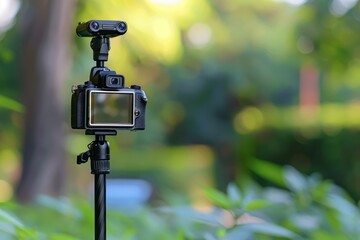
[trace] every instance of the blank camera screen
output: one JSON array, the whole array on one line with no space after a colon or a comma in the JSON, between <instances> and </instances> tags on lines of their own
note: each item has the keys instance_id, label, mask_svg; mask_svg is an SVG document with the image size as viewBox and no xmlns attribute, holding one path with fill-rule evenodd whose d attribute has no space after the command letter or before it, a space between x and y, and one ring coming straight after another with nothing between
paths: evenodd
<instances>
[{"instance_id":1,"label":"blank camera screen","mask_svg":"<svg viewBox=\"0 0 360 240\"><path fill-rule=\"evenodd\" d=\"M115 92L91 92L90 101L91 101L90 106L90 125L101 126L111 126L118 125L116 126L127 125L133 125L133 93Z\"/></svg>"}]
</instances>

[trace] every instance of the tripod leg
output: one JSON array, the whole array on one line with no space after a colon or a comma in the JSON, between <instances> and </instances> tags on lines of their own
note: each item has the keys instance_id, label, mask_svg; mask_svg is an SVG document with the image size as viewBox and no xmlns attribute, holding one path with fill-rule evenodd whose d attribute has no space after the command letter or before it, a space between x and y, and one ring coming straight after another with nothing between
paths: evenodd
<instances>
[{"instance_id":1,"label":"tripod leg","mask_svg":"<svg viewBox=\"0 0 360 240\"><path fill-rule=\"evenodd\" d=\"M95 240L106 240L106 174L95 174L95 182L94 186L95 196Z\"/></svg>"}]
</instances>

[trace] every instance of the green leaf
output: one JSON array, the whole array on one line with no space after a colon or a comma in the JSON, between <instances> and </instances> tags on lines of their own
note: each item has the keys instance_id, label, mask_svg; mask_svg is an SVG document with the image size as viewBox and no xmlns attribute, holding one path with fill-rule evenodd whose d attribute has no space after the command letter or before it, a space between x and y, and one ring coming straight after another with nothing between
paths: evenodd
<instances>
[{"instance_id":1,"label":"green leaf","mask_svg":"<svg viewBox=\"0 0 360 240\"><path fill-rule=\"evenodd\" d=\"M330 233L320 228L312 233L309 239L320 240L348 240L349 238L343 234L342 233L330 232ZM356 239L355 237L354 239Z\"/></svg>"},{"instance_id":2,"label":"green leaf","mask_svg":"<svg viewBox=\"0 0 360 240\"><path fill-rule=\"evenodd\" d=\"M319 203L323 203L327 198L329 190L332 185L331 181L326 180L328 181L323 181L315 185L311 190L314 200L318 201Z\"/></svg>"},{"instance_id":3,"label":"green leaf","mask_svg":"<svg viewBox=\"0 0 360 240\"><path fill-rule=\"evenodd\" d=\"M281 167L275 164L265 161L253 158L250 162L249 165L250 170L251 170L259 176L265 179L282 187L286 187L286 185L283 176L283 171Z\"/></svg>"},{"instance_id":4,"label":"green leaf","mask_svg":"<svg viewBox=\"0 0 360 240\"><path fill-rule=\"evenodd\" d=\"M33 229L26 227L18 227L16 230L17 236L19 239L30 240L39 240L39 235L37 231Z\"/></svg>"},{"instance_id":5,"label":"green leaf","mask_svg":"<svg viewBox=\"0 0 360 240\"><path fill-rule=\"evenodd\" d=\"M34 239L38 240L39 238L38 232L35 230L25 226L15 217L5 211L1 210L0 211L0 222L0 232L6 233L15 236L19 239L36 240Z\"/></svg>"},{"instance_id":6,"label":"green leaf","mask_svg":"<svg viewBox=\"0 0 360 240\"><path fill-rule=\"evenodd\" d=\"M0 209L0 218L4 220L12 225L16 227L23 227L23 224L15 217L5 211L4 211Z\"/></svg>"},{"instance_id":7,"label":"green leaf","mask_svg":"<svg viewBox=\"0 0 360 240\"><path fill-rule=\"evenodd\" d=\"M329 196L328 201L329 205L336 210L345 216L349 218L353 216L354 217L360 218L360 212L358 207L354 204L348 200L343 197L338 195L333 194Z\"/></svg>"},{"instance_id":8,"label":"green leaf","mask_svg":"<svg viewBox=\"0 0 360 240\"><path fill-rule=\"evenodd\" d=\"M242 197L241 193L239 189L236 185L237 184L231 183L230 183L227 188L227 192L228 196L229 197L231 201L239 203L241 203L242 199Z\"/></svg>"},{"instance_id":9,"label":"green leaf","mask_svg":"<svg viewBox=\"0 0 360 240\"><path fill-rule=\"evenodd\" d=\"M81 216L81 212L74 206L72 202L65 198L54 198L49 196L43 195L39 195L36 200L41 205L50 209L52 209L66 216L68 216L76 218L80 218Z\"/></svg>"},{"instance_id":10,"label":"green leaf","mask_svg":"<svg viewBox=\"0 0 360 240\"><path fill-rule=\"evenodd\" d=\"M15 236L17 235L16 230L17 229L13 226L7 223L1 222L0 220L0 236Z\"/></svg>"},{"instance_id":11,"label":"green leaf","mask_svg":"<svg viewBox=\"0 0 360 240\"><path fill-rule=\"evenodd\" d=\"M0 107L5 108L18 112L22 113L24 110L24 108L22 104L12 99L2 95L0 95Z\"/></svg>"},{"instance_id":12,"label":"green leaf","mask_svg":"<svg viewBox=\"0 0 360 240\"><path fill-rule=\"evenodd\" d=\"M219 228L217 231L217 235L216 233L217 237L221 238L226 236L226 230L223 228Z\"/></svg>"},{"instance_id":13,"label":"green leaf","mask_svg":"<svg viewBox=\"0 0 360 240\"><path fill-rule=\"evenodd\" d=\"M203 222L215 226L219 224L219 218L218 214L214 213L213 214L209 213L207 214L199 212L190 207L182 206L176 206L172 207L162 207L158 209L162 212L169 214L173 214L176 218L181 219L182 219L188 223L196 221L199 222Z\"/></svg>"},{"instance_id":14,"label":"green leaf","mask_svg":"<svg viewBox=\"0 0 360 240\"><path fill-rule=\"evenodd\" d=\"M280 226L274 224L268 223L262 223L258 224L250 224L247 226L246 227L250 229L255 233L261 233L267 235L281 237L292 238L296 237L296 234L289 230Z\"/></svg>"},{"instance_id":15,"label":"green leaf","mask_svg":"<svg viewBox=\"0 0 360 240\"><path fill-rule=\"evenodd\" d=\"M285 168L284 166L284 177L289 188L290 189L295 192L301 192L305 190L308 186L307 181L305 176L304 176L298 171L294 168L290 166L286 166Z\"/></svg>"},{"instance_id":16,"label":"green leaf","mask_svg":"<svg viewBox=\"0 0 360 240\"><path fill-rule=\"evenodd\" d=\"M269 206L271 204L267 201L263 200L254 200L250 202L245 206L245 210L248 211L253 211L261 209Z\"/></svg>"},{"instance_id":17,"label":"green leaf","mask_svg":"<svg viewBox=\"0 0 360 240\"><path fill-rule=\"evenodd\" d=\"M231 231L227 237L225 238L226 240L235 239L234 236L242 236L238 239L246 239L242 237L247 234L251 233L251 235L258 234L263 234L267 236L283 237L284 238L293 239L297 237L297 235L291 231L287 229L277 225L269 223L257 223L253 224L245 224L239 225ZM253 238L251 239L255 239L257 238Z\"/></svg>"},{"instance_id":18,"label":"green leaf","mask_svg":"<svg viewBox=\"0 0 360 240\"><path fill-rule=\"evenodd\" d=\"M252 233L249 231L245 229L239 229L237 228L233 230L225 237L220 240L242 240L255 239L253 238L252 237Z\"/></svg>"},{"instance_id":19,"label":"green leaf","mask_svg":"<svg viewBox=\"0 0 360 240\"><path fill-rule=\"evenodd\" d=\"M231 209L232 207L232 203L230 199L224 193L219 191L215 189L206 189L205 192L206 196L216 205L222 208L227 209Z\"/></svg>"}]
</instances>

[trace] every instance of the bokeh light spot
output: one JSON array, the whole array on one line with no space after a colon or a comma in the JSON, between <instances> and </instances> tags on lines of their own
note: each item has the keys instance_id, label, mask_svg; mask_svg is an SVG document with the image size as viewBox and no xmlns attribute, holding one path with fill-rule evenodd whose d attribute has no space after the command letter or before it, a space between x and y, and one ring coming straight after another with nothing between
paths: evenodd
<instances>
[{"instance_id":1,"label":"bokeh light spot","mask_svg":"<svg viewBox=\"0 0 360 240\"><path fill-rule=\"evenodd\" d=\"M212 33L211 29L207 24L201 23L196 23L189 29L187 33L187 37L190 43L195 46L197 47L201 47L207 45L210 41L212 37Z\"/></svg>"},{"instance_id":2,"label":"bokeh light spot","mask_svg":"<svg viewBox=\"0 0 360 240\"><path fill-rule=\"evenodd\" d=\"M314 46L313 42L309 39L305 37L299 37L298 41L297 42L297 47L300 52L304 54L308 54L313 52L314 50Z\"/></svg>"},{"instance_id":3,"label":"bokeh light spot","mask_svg":"<svg viewBox=\"0 0 360 240\"><path fill-rule=\"evenodd\" d=\"M0 190L1 188L0 195L0 202L5 202L9 200L10 200L13 195L13 190L10 184L7 182L3 180L0 180Z\"/></svg>"},{"instance_id":4,"label":"bokeh light spot","mask_svg":"<svg viewBox=\"0 0 360 240\"><path fill-rule=\"evenodd\" d=\"M252 132L258 130L262 128L264 124L264 116L262 112L257 108L253 107L247 107L242 111L235 116L234 121L234 127L237 132L241 134Z\"/></svg>"},{"instance_id":5,"label":"bokeh light spot","mask_svg":"<svg viewBox=\"0 0 360 240\"><path fill-rule=\"evenodd\" d=\"M20 1L18 0L1 0L0 3L0 32L2 32L6 30L11 26L16 15L20 7Z\"/></svg>"}]
</instances>

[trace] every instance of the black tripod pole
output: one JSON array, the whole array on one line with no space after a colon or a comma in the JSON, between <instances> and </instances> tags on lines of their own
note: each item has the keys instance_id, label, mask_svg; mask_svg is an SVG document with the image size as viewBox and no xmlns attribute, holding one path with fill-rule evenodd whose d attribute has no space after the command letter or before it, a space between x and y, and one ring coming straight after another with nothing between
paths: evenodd
<instances>
[{"instance_id":1,"label":"black tripod pole","mask_svg":"<svg viewBox=\"0 0 360 240\"><path fill-rule=\"evenodd\" d=\"M105 240L106 238L106 175L104 174L95 174L95 182L94 186L95 194L95 240Z\"/></svg>"},{"instance_id":2,"label":"black tripod pole","mask_svg":"<svg viewBox=\"0 0 360 240\"><path fill-rule=\"evenodd\" d=\"M90 146L91 172L94 176L95 214L95 240L106 240L106 176L110 171L110 150L109 143L105 139L105 135L95 135L95 141L92 142Z\"/></svg>"},{"instance_id":3,"label":"black tripod pole","mask_svg":"<svg viewBox=\"0 0 360 240\"><path fill-rule=\"evenodd\" d=\"M91 132L87 132L87 134L95 134L95 141L91 142L88 146L89 150L85 152L78 155L77 162L79 164L87 162L89 156L91 160L91 173L94 174L94 185L95 219L95 240L106 240L106 174L110 173L110 147L109 143L105 139L105 133L100 132L98 133ZM116 132L106 132L107 135L116 135Z\"/></svg>"}]
</instances>

